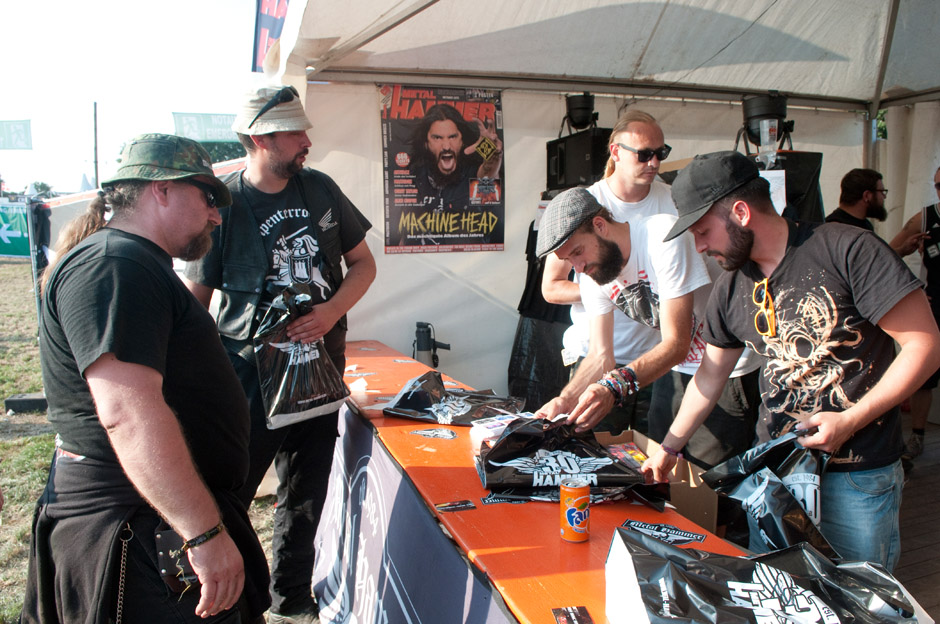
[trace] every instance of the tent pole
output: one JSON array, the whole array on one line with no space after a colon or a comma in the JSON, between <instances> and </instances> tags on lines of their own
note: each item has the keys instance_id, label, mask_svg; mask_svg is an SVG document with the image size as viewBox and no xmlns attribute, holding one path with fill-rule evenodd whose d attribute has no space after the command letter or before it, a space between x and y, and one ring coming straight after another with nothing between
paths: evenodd
<instances>
[{"instance_id":1,"label":"tent pole","mask_svg":"<svg viewBox=\"0 0 940 624\"><path fill-rule=\"evenodd\" d=\"M877 135L876 129L877 119L877 103L873 103L868 109L863 127L862 146L862 167L870 169L875 169L875 151L874 146Z\"/></svg>"},{"instance_id":2,"label":"tent pole","mask_svg":"<svg viewBox=\"0 0 940 624\"><path fill-rule=\"evenodd\" d=\"M875 156L874 143L877 138L876 126L878 113L880 106L886 71L897 22L900 0L892 0L886 21L884 37L882 43L881 58L879 59L878 72L871 101L868 110L868 118L863 137L863 151L864 167L869 168L875 168Z\"/></svg>"}]
</instances>

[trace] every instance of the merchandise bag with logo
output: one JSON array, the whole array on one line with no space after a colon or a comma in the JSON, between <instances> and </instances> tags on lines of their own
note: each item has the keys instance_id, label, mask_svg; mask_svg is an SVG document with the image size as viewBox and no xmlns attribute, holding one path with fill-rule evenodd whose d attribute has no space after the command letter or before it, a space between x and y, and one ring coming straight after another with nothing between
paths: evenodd
<instances>
[{"instance_id":1,"label":"merchandise bag with logo","mask_svg":"<svg viewBox=\"0 0 940 624\"><path fill-rule=\"evenodd\" d=\"M777 550L806 541L830 559L838 560L839 556L822 535L818 528L822 512L819 503L820 479L829 456L816 450L805 448L797 442L798 436L794 433L789 433L751 449L716 466L702 475L703 481L717 492L740 502L746 512L757 521L762 539L770 549Z\"/></svg>"},{"instance_id":2,"label":"merchandise bag with logo","mask_svg":"<svg viewBox=\"0 0 940 624\"><path fill-rule=\"evenodd\" d=\"M293 320L310 312L314 304L309 285L301 283L292 283L274 300L264 316L254 339L254 348L268 428L275 429L311 418L337 411L350 393L337 369L328 355L322 339L309 343L291 341L287 335L287 325Z\"/></svg>"},{"instance_id":3,"label":"merchandise bag with logo","mask_svg":"<svg viewBox=\"0 0 940 624\"><path fill-rule=\"evenodd\" d=\"M441 375L438 371L430 371L409 381L383 411L384 416L394 416L434 422L440 424L470 426L478 419L508 414L516 414L523 408L524 399L513 397L497 397L492 390L472 391L445 388Z\"/></svg>"},{"instance_id":4,"label":"merchandise bag with logo","mask_svg":"<svg viewBox=\"0 0 940 624\"><path fill-rule=\"evenodd\" d=\"M754 557L732 557L677 547L636 531L618 528L613 537L606 564L606 613L611 624L624 624L676 622L822 624L851 623L855 624L933 622L899 582L878 565L869 563L834 564L806 543Z\"/></svg>"},{"instance_id":5,"label":"merchandise bag with logo","mask_svg":"<svg viewBox=\"0 0 940 624\"><path fill-rule=\"evenodd\" d=\"M536 499L556 499L561 480L571 477L580 477L587 480L592 489L592 495L604 494L609 495L644 483L644 477L635 469L619 461L600 444L591 431L575 433L573 426L541 419L520 419L509 424L491 449L481 451L477 465L478 471L484 486L496 492L510 490L516 494L523 492Z\"/></svg>"}]
</instances>

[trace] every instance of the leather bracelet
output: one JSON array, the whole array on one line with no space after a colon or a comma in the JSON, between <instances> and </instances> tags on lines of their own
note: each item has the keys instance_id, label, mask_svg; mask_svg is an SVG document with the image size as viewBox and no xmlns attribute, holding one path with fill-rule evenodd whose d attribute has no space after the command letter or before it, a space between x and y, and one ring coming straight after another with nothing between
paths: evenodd
<instances>
[{"instance_id":1,"label":"leather bracelet","mask_svg":"<svg viewBox=\"0 0 940 624\"><path fill-rule=\"evenodd\" d=\"M220 521L220 523L204 533L185 541L180 549L180 553L184 553L189 550L205 543L223 532L225 528L224 524Z\"/></svg>"},{"instance_id":2,"label":"leather bracelet","mask_svg":"<svg viewBox=\"0 0 940 624\"><path fill-rule=\"evenodd\" d=\"M669 455L679 458L683 458L683 454L679 451L668 446L664 444L661 444L661 449Z\"/></svg>"}]
</instances>

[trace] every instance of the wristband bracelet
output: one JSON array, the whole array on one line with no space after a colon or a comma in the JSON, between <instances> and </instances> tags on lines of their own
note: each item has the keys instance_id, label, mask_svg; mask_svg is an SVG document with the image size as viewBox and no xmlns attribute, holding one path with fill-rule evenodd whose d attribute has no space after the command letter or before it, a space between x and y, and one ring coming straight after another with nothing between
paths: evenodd
<instances>
[{"instance_id":1,"label":"wristband bracelet","mask_svg":"<svg viewBox=\"0 0 940 624\"><path fill-rule=\"evenodd\" d=\"M596 383L606 388L614 397L615 404L620 405L622 402L622 393L620 388L618 388L616 382L615 382L605 377L597 381Z\"/></svg>"},{"instance_id":2,"label":"wristband bracelet","mask_svg":"<svg viewBox=\"0 0 940 624\"><path fill-rule=\"evenodd\" d=\"M679 458L682 458L683 456L681 452L675 449L664 444L662 444L661 449L669 455Z\"/></svg>"},{"instance_id":3,"label":"wristband bracelet","mask_svg":"<svg viewBox=\"0 0 940 624\"><path fill-rule=\"evenodd\" d=\"M180 549L180 553L184 553L189 550L205 543L223 532L225 528L224 524L220 521L220 523L204 533L185 541Z\"/></svg>"}]
</instances>

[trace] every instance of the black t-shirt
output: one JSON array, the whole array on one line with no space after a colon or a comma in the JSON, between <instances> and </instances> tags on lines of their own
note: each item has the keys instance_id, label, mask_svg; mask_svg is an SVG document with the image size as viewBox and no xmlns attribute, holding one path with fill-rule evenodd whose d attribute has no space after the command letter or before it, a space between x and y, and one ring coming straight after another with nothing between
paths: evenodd
<instances>
[{"instance_id":1,"label":"black t-shirt","mask_svg":"<svg viewBox=\"0 0 940 624\"><path fill-rule=\"evenodd\" d=\"M210 488L237 490L247 477L249 421L246 397L218 337L214 321L205 308L191 295L173 271L171 257L148 239L107 227L84 240L63 259L48 282L43 298L40 349L44 386L49 408L49 418L61 437L64 450L104 461L118 461L99 419L83 372L104 353L113 353L120 361L148 366L164 375L163 392L167 403L177 415L197 468Z\"/></svg>"},{"instance_id":2,"label":"black t-shirt","mask_svg":"<svg viewBox=\"0 0 940 624\"><path fill-rule=\"evenodd\" d=\"M871 222L867 219L860 219L839 208L838 208L825 218L825 222L830 223L840 223L862 228L869 231L874 231L874 228Z\"/></svg>"},{"instance_id":3,"label":"black t-shirt","mask_svg":"<svg viewBox=\"0 0 940 624\"><path fill-rule=\"evenodd\" d=\"M256 324L260 322L271 302L290 283L308 283L316 304L328 300L337 286L330 283L329 272L323 263L327 261L318 244L315 230L312 226L311 217L301 197L296 184L290 183L280 192L271 194L260 191L248 183L243 182L244 197L258 224L258 232L269 259L269 271L266 277L266 287L257 311Z\"/></svg>"},{"instance_id":4,"label":"black t-shirt","mask_svg":"<svg viewBox=\"0 0 940 624\"><path fill-rule=\"evenodd\" d=\"M246 342L226 332L232 321L247 313L254 316L249 334L253 336L272 300L292 281L310 284L313 292L326 301L339 286L330 279L327 266L339 268L343 256L362 242L371 225L331 178L316 170L306 169L292 177L282 191L271 194L260 191L245 180L244 172L240 172L228 182L236 203L223 211L223 225L213 233L213 247L204 258L187 263L183 274L190 280L222 291L224 304L220 307L219 330L230 343L232 352L238 352ZM227 299L233 275L245 282L245 270L251 283L255 280L254 269L245 269L238 260L243 253L246 257L248 267L255 267L262 263L268 267L260 300L254 310L247 310L242 304L232 305ZM252 219L232 219L240 225L232 226L228 236L224 235L226 214L236 211L251 211ZM327 232L338 233L339 245L326 252L321 238ZM254 246L255 228L262 243L259 249ZM264 253L262 258L253 257L257 253Z\"/></svg>"},{"instance_id":5,"label":"black t-shirt","mask_svg":"<svg viewBox=\"0 0 940 624\"><path fill-rule=\"evenodd\" d=\"M895 358L894 341L876 325L885 313L920 284L899 257L877 236L861 229L840 224L791 224L786 255L769 279L769 290L773 298L777 326L776 337L761 337L755 326L754 286L765 277L751 261L740 270L722 275L715 284L708 307L704 336L708 343L724 348L739 348L745 344L765 358L761 379L762 403L758 432L761 442L788 432L795 420L802 420L819 411L842 411L855 403L875 385ZM829 470L865 470L896 462L903 448L897 407L871 422L848 440L830 462Z\"/></svg>"},{"instance_id":6,"label":"black t-shirt","mask_svg":"<svg viewBox=\"0 0 940 624\"><path fill-rule=\"evenodd\" d=\"M930 299L931 307L936 318L940 316L940 205L934 204L923 208L923 230L928 236L923 245L923 264L926 271L926 292Z\"/></svg>"}]
</instances>

